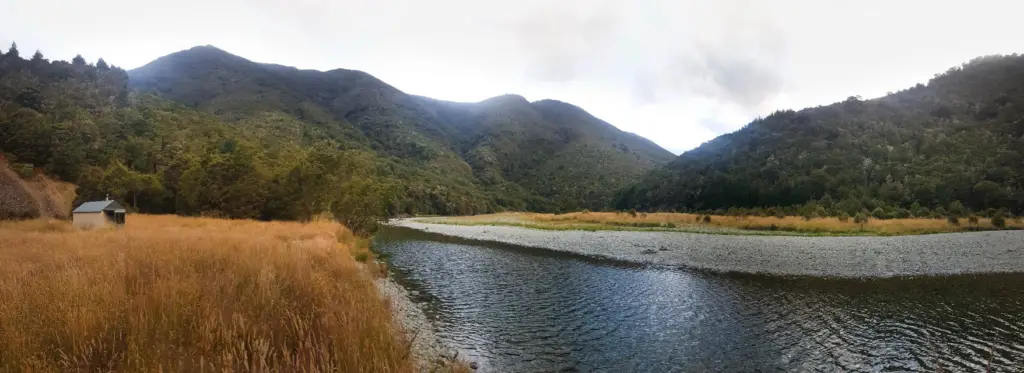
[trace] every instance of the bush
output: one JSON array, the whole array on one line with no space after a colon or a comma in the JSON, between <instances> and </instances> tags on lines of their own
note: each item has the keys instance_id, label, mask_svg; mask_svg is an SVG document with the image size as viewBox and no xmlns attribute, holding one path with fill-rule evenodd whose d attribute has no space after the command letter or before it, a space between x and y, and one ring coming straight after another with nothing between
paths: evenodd
<instances>
[{"instance_id":1,"label":"bush","mask_svg":"<svg viewBox=\"0 0 1024 373\"><path fill-rule=\"evenodd\" d=\"M868 215L862 212L855 215L854 219L854 223L861 224L865 224L869 220Z\"/></svg>"},{"instance_id":2,"label":"bush","mask_svg":"<svg viewBox=\"0 0 1024 373\"><path fill-rule=\"evenodd\" d=\"M899 209L896 209L896 214L897 218L904 219L909 218L911 217L911 213L909 210L901 208L897 208Z\"/></svg>"},{"instance_id":3,"label":"bush","mask_svg":"<svg viewBox=\"0 0 1024 373\"><path fill-rule=\"evenodd\" d=\"M838 217L839 221L844 223L849 221L850 219L850 215L845 212L841 212Z\"/></svg>"},{"instance_id":4,"label":"bush","mask_svg":"<svg viewBox=\"0 0 1024 373\"><path fill-rule=\"evenodd\" d=\"M1006 227L1005 212L1002 208L993 213L993 215L991 219L991 223L994 227L1002 229Z\"/></svg>"},{"instance_id":5,"label":"bush","mask_svg":"<svg viewBox=\"0 0 1024 373\"><path fill-rule=\"evenodd\" d=\"M709 215L705 215L703 218L703 222L706 223L710 223L711 221L711 216Z\"/></svg>"},{"instance_id":6,"label":"bush","mask_svg":"<svg viewBox=\"0 0 1024 373\"><path fill-rule=\"evenodd\" d=\"M956 201L951 202L949 209L949 214L958 216L959 217L964 215L964 207L962 203L958 200L954 200Z\"/></svg>"},{"instance_id":7,"label":"bush","mask_svg":"<svg viewBox=\"0 0 1024 373\"><path fill-rule=\"evenodd\" d=\"M637 212L635 208L633 208L628 212L631 217L635 217L637 216Z\"/></svg>"},{"instance_id":8,"label":"bush","mask_svg":"<svg viewBox=\"0 0 1024 373\"><path fill-rule=\"evenodd\" d=\"M21 178L26 179L30 178L34 176L34 172L33 165L28 163L16 163L11 165L12 168Z\"/></svg>"},{"instance_id":9,"label":"bush","mask_svg":"<svg viewBox=\"0 0 1024 373\"><path fill-rule=\"evenodd\" d=\"M887 215L881 207L877 207L871 212L871 216L877 219L884 219L888 216Z\"/></svg>"},{"instance_id":10,"label":"bush","mask_svg":"<svg viewBox=\"0 0 1024 373\"><path fill-rule=\"evenodd\" d=\"M979 219L977 215L973 215L973 214L969 216L968 220L971 225L976 225L979 223Z\"/></svg>"},{"instance_id":11,"label":"bush","mask_svg":"<svg viewBox=\"0 0 1024 373\"><path fill-rule=\"evenodd\" d=\"M959 220L957 216L952 214L950 215L948 215L947 220L950 224L955 225L959 225Z\"/></svg>"},{"instance_id":12,"label":"bush","mask_svg":"<svg viewBox=\"0 0 1024 373\"><path fill-rule=\"evenodd\" d=\"M994 227L1002 229L1006 227L1006 221L1004 217L1000 215L996 215L991 218L991 223Z\"/></svg>"},{"instance_id":13,"label":"bush","mask_svg":"<svg viewBox=\"0 0 1024 373\"><path fill-rule=\"evenodd\" d=\"M827 216L828 214L827 210L823 207L822 206L818 206L815 210L814 213L821 217Z\"/></svg>"}]
</instances>

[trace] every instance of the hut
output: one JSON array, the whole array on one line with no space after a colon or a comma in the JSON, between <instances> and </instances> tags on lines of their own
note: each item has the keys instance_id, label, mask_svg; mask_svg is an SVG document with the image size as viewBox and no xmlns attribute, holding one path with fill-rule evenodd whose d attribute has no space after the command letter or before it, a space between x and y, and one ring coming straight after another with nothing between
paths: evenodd
<instances>
[{"instance_id":1,"label":"hut","mask_svg":"<svg viewBox=\"0 0 1024 373\"><path fill-rule=\"evenodd\" d=\"M85 202L72 211L73 217L73 226L85 229L111 226L111 225L120 227L124 225L126 221L126 211L118 202L108 199L106 200Z\"/></svg>"}]
</instances>

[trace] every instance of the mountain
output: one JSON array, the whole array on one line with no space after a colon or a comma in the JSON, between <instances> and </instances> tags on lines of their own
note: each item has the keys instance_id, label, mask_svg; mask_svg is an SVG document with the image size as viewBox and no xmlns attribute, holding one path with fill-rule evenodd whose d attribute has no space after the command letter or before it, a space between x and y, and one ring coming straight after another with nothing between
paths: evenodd
<instances>
[{"instance_id":1,"label":"mountain","mask_svg":"<svg viewBox=\"0 0 1024 373\"><path fill-rule=\"evenodd\" d=\"M672 210L710 210L736 208L756 208L759 213L770 207L780 213L854 214L867 209L879 217L943 215L951 211L960 215L973 211L990 213L995 209L1006 209L1021 213L1024 205L1024 55L981 57L937 75L927 83L871 100L851 97L843 102L796 111L786 110L755 120L736 132L719 137L683 154L617 193L614 204L619 209Z\"/></svg>"},{"instance_id":2,"label":"mountain","mask_svg":"<svg viewBox=\"0 0 1024 373\"><path fill-rule=\"evenodd\" d=\"M79 56L69 62L47 60L40 52L25 60L14 46L0 57L0 154L16 170L40 173L78 186L78 202L110 195L140 212L270 219L308 219L328 213L355 229L372 226L377 218L406 214L471 214L505 210L557 211L606 208L616 190L674 156L650 141L619 130L572 105L552 100L532 102L511 94L475 103L454 103L406 94L364 72L346 70L316 71L252 62L212 47L199 47L166 56L129 72L100 60L91 65Z\"/></svg>"},{"instance_id":3,"label":"mountain","mask_svg":"<svg viewBox=\"0 0 1024 373\"><path fill-rule=\"evenodd\" d=\"M327 71L303 70L279 65L255 63L211 46L203 46L168 55L129 72L131 87L135 90L152 93L214 115L223 120L238 122L271 115L283 116L309 125L346 148L367 149L402 163L494 195L498 207L544 211L558 211L606 207L615 191L657 165L675 157L649 140L624 132L572 105L552 100L530 102L519 96L509 95L492 98L478 103L455 103L410 95L364 72L340 69Z\"/></svg>"}]
</instances>

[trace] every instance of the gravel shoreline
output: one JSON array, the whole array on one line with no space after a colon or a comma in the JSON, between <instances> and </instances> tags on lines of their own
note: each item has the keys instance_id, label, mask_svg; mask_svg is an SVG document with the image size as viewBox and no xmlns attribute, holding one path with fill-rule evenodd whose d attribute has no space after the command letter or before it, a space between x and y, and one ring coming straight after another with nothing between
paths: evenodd
<instances>
[{"instance_id":1,"label":"gravel shoreline","mask_svg":"<svg viewBox=\"0 0 1024 373\"><path fill-rule=\"evenodd\" d=\"M503 243L637 263L702 269L711 271L837 277L879 277L1024 272L1024 231L996 231L879 237L854 236L842 237L754 236L669 232L610 231L552 231L503 226L469 226L434 224L404 219L392 221L391 225L467 239Z\"/></svg>"},{"instance_id":2,"label":"gravel shoreline","mask_svg":"<svg viewBox=\"0 0 1024 373\"><path fill-rule=\"evenodd\" d=\"M419 306L412 300L407 290L389 278L374 279L378 289L390 302L392 313L403 329L411 340L411 355L416 364L417 372L430 372L448 363L451 358L455 354L455 350L447 347L437 334L433 325Z\"/></svg>"}]
</instances>

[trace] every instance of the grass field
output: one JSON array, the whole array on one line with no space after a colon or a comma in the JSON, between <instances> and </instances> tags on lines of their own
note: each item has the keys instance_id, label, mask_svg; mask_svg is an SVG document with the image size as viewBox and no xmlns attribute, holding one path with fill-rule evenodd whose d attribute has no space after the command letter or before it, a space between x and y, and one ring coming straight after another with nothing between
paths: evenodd
<instances>
[{"instance_id":1,"label":"grass field","mask_svg":"<svg viewBox=\"0 0 1024 373\"><path fill-rule=\"evenodd\" d=\"M360 266L355 258L367 258L365 243L341 226L330 222L291 223L132 215L124 229L79 231L65 222L45 221L0 222L0 372L413 372L408 344L373 283L370 266Z\"/></svg>"},{"instance_id":2,"label":"grass field","mask_svg":"<svg viewBox=\"0 0 1024 373\"><path fill-rule=\"evenodd\" d=\"M872 219L863 225L855 223L851 220L844 222L836 218L817 218L806 220L801 217L789 216L780 218L774 217L749 216L745 217L712 215L709 222L703 222L703 215L676 213L641 213L633 214L621 212L577 212L564 214L504 213L459 217L443 217L423 218L422 221L461 225L505 225L541 229L564 230L636 230L677 231L728 234L811 235L894 235L957 232L995 229L988 218L980 218L977 224L970 224L966 218L961 220L959 225L954 225L943 219L892 219L884 220ZM1007 219L1007 229L1024 229L1024 224L1018 220Z\"/></svg>"}]
</instances>

